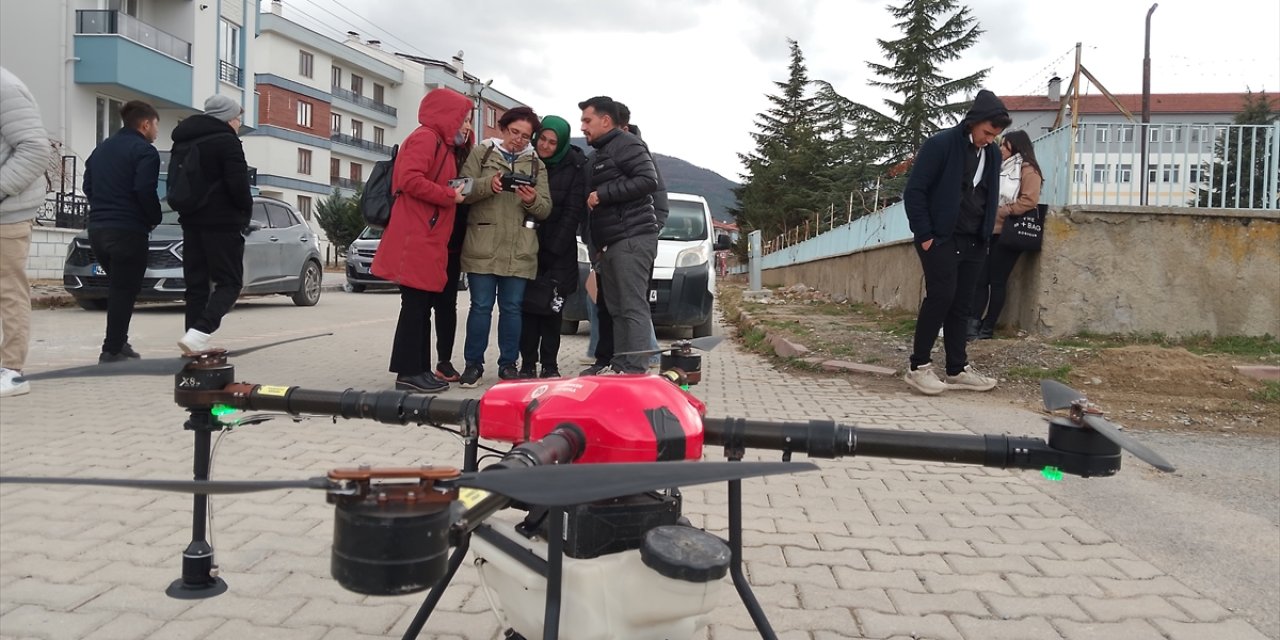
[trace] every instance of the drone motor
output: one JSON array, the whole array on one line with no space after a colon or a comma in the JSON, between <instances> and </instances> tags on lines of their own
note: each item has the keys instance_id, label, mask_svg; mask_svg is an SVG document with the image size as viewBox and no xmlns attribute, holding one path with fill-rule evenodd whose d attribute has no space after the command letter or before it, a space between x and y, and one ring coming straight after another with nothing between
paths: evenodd
<instances>
[{"instance_id":1,"label":"drone motor","mask_svg":"<svg viewBox=\"0 0 1280 640\"><path fill-rule=\"evenodd\" d=\"M330 480L355 487L349 494L330 493L328 499L336 508L331 563L331 575L345 589L368 595L397 595L423 591L438 583L446 575L449 550L450 504L458 498L456 489L442 490L434 485L437 480L457 478L457 469L441 467L360 469L338 469L329 474Z\"/></svg>"}]
</instances>

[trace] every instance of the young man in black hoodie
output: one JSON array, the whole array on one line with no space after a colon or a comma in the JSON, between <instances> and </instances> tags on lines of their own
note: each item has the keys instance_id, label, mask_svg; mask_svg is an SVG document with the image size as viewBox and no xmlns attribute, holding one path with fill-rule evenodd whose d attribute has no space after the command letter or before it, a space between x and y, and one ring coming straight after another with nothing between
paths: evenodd
<instances>
[{"instance_id":1,"label":"young man in black hoodie","mask_svg":"<svg viewBox=\"0 0 1280 640\"><path fill-rule=\"evenodd\" d=\"M89 240L97 261L109 279L106 331L99 362L106 363L141 357L127 341L132 315L146 269L149 252L149 234L162 220L158 191L159 154L153 144L158 136L158 112L150 104L140 101L129 101L119 110L124 127L98 145L85 163L84 190L90 205L88 229Z\"/></svg>"},{"instance_id":2,"label":"young man in black hoodie","mask_svg":"<svg viewBox=\"0 0 1280 640\"><path fill-rule=\"evenodd\" d=\"M1006 108L992 92L983 89L960 124L929 137L918 150L903 197L915 247L924 271L926 295L919 309L909 370L904 378L908 385L927 395L936 395L948 389L987 391L996 386L996 380L977 373L967 362L966 333L971 301L993 229L998 198L1001 157L997 145L989 144L1012 122ZM943 332L946 360L945 383L931 368L931 352L940 328Z\"/></svg>"},{"instance_id":3,"label":"young man in black hoodie","mask_svg":"<svg viewBox=\"0 0 1280 640\"><path fill-rule=\"evenodd\" d=\"M203 193L198 204L178 211L184 239L185 323L186 332L177 344L187 354L209 349L211 336L219 327L223 317L234 305L242 288L244 244L243 232L251 218L253 202L247 164L238 134L243 110L237 102L225 96L215 95L205 100L204 113L184 119L171 134L174 144L171 156L169 185L175 184L175 174L188 154L198 153L203 180L197 180Z\"/></svg>"}]
</instances>

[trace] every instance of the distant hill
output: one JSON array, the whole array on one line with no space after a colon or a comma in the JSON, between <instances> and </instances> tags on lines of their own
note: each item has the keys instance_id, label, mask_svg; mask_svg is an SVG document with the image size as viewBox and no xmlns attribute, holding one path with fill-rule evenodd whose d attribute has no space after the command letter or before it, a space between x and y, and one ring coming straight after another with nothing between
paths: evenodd
<instances>
[{"instance_id":1,"label":"distant hill","mask_svg":"<svg viewBox=\"0 0 1280 640\"><path fill-rule=\"evenodd\" d=\"M655 153L655 160L666 184L668 191L700 195L707 199L714 219L723 222L734 222L733 216L728 211L737 204L732 191L738 184L710 170L699 167L679 158ZM583 138L572 138L570 142L590 152L590 147Z\"/></svg>"}]
</instances>

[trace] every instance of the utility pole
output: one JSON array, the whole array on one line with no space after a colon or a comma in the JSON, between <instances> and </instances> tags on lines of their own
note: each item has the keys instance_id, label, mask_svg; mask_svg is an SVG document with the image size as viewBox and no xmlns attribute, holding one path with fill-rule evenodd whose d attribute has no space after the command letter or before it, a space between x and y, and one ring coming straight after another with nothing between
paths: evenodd
<instances>
[{"instance_id":1,"label":"utility pole","mask_svg":"<svg viewBox=\"0 0 1280 640\"><path fill-rule=\"evenodd\" d=\"M1139 168L1143 177L1140 181L1140 206L1148 205L1149 183L1146 177L1148 158L1147 153L1148 149L1150 114L1150 88L1151 66L1150 56L1151 24L1152 15L1158 6L1158 3L1153 3L1146 14L1143 71L1143 85L1141 123L1143 123L1141 139L1141 155L1142 163Z\"/></svg>"}]
</instances>

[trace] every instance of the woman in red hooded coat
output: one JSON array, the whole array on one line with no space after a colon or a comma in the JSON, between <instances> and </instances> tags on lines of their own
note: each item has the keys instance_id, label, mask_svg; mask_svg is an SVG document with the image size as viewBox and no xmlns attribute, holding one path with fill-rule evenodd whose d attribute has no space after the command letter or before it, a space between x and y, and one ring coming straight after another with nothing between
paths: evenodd
<instances>
[{"instance_id":1,"label":"woman in red hooded coat","mask_svg":"<svg viewBox=\"0 0 1280 640\"><path fill-rule=\"evenodd\" d=\"M401 307L391 354L389 370L397 374L395 386L400 390L433 393L448 389L448 383L437 378L430 370L430 311L435 296L444 289L447 278L448 244L453 228L456 203L463 201L462 188L450 188L447 183L456 177L455 149L466 145L471 135L471 101L454 90L439 88L429 92L421 101L418 114L419 127L404 140L396 158L392 179L392 189L396 196L390 221L383 234L372 267L373 274L401 285Z\"/></svg>"}]
</instances>

